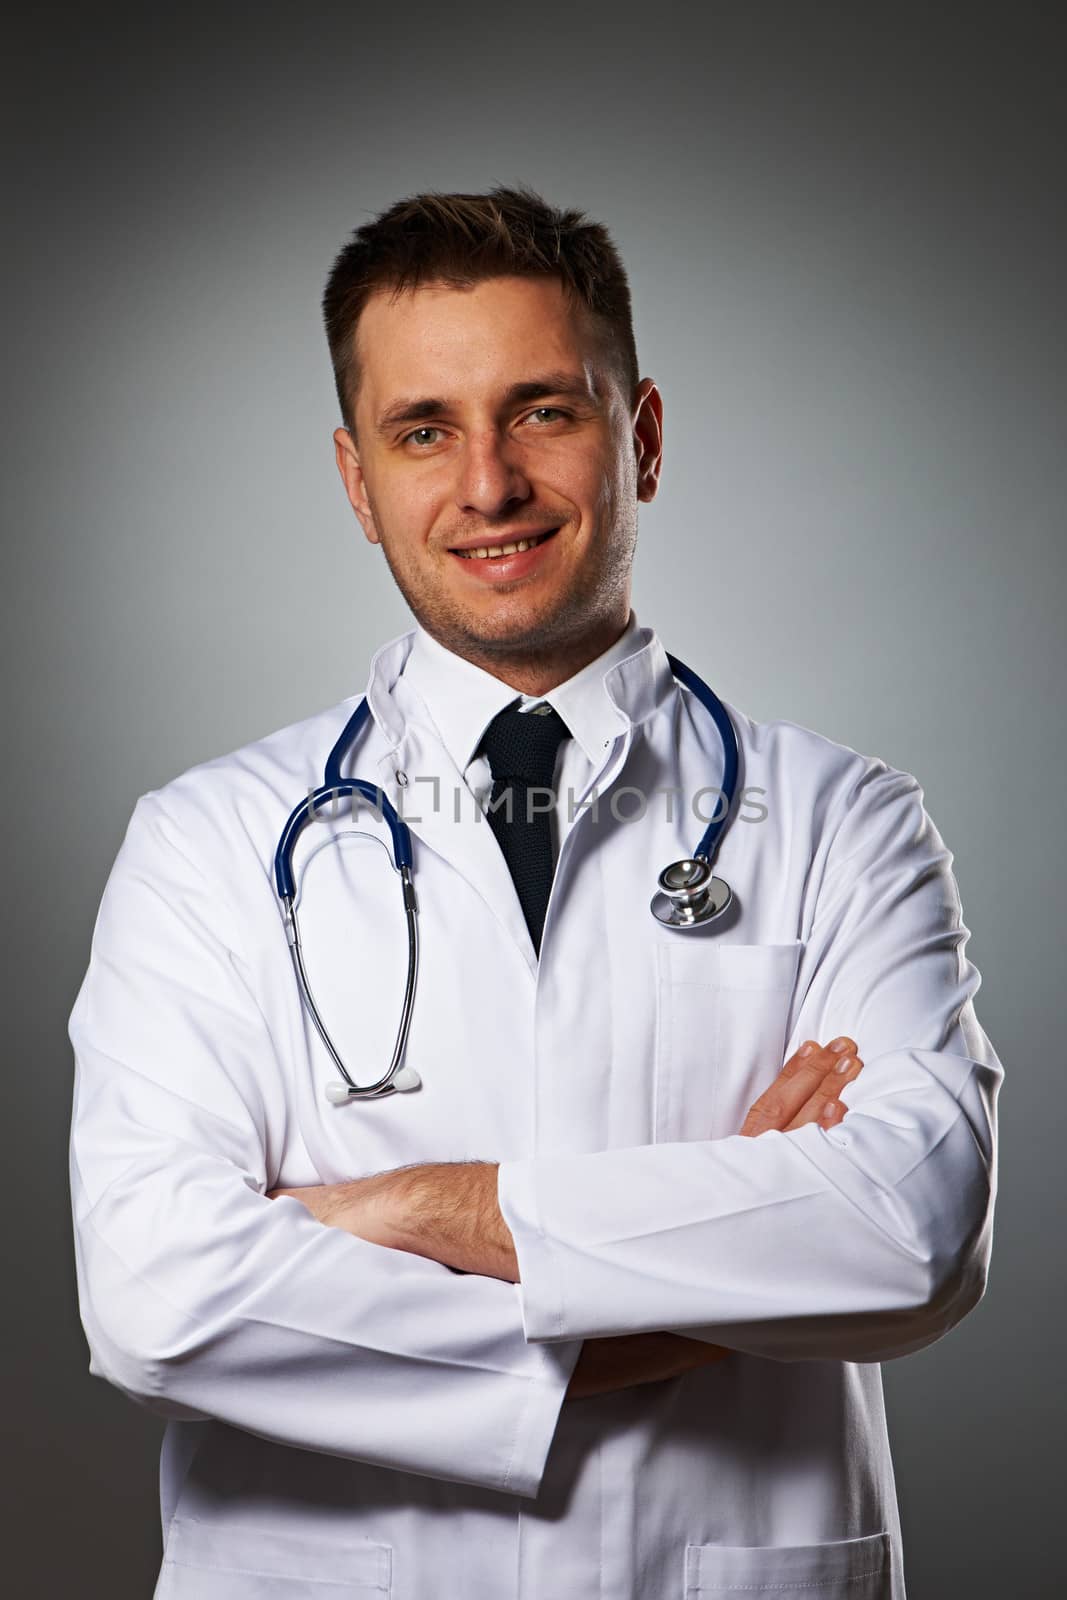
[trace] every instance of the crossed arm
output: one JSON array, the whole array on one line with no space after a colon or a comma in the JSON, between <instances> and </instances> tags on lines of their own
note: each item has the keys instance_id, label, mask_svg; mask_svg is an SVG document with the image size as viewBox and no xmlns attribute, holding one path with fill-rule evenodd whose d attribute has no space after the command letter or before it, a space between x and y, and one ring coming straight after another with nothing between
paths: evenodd
<instances>
[{"instance_id":1,"label":"crossed arm","mask_svg":"<svg viewBox=\"0 0 1067 1600\"><path fill-rule=\"evenodd\" d=\"M369 1242L423 1256L460 1271L518 1283L520 1274L512 1237L497 1202L497 1163L474 1162L415 1164L344 1183L270 1191L269 1198L295 1197L323 1224L341 1229ZM863 1068L852 1039L842 1036L826 1047L809 1040L785 1065L776 1080L750 1108L740 1132L752 1138L771 1128L787 1131L815 1122L828 1129L846 1115L839 1093ZM571 1399L671 1376L730 1354L725 1348L666 1332L586 1340L566 1396Z\"/></svg>"}]
</instances>

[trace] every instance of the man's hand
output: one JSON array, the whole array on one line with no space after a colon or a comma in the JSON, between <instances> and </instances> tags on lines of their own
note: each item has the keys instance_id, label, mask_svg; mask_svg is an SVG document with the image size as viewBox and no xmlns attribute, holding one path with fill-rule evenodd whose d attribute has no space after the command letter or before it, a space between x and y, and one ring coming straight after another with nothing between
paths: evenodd
<instances>
[{"instance_id":1,"label":"man's hand","mask_svg":"<svg viewBox=\"0 0 1067 1600\"><path fill-rule=\"evenodd\" d=\"M753 1103L739 1132L751 1138L769 1130L790 1131L812 1122L831 1128L847 1111L838 1098L841 1088L858 1074L862 1067L853 1039L843 1036L824 1047L808 1040L787 1062L772 1085ZM568 1401L670 1378L731 1355L730 1349L665 1332L585 1339L565 1397Z\"/></svg>"},{"instance_id":2,"label":"man's hand","mask_svg":"<svg viewBox=\"0 0 1067 1600\"><path fill-rule=\"evenodd\" d=\"M847 1109L839 1100L840 1090L857 1075L864 1063L858 1058L855 1040L843 1035L824 1047L809 1039L787 1062L775 1081L752 1105L740 1129L742 1135L756 1136L771 1129L787 1132L816 1121L823 1127L831 1127L841 1120Z\"/></svg>"}]
</instances>

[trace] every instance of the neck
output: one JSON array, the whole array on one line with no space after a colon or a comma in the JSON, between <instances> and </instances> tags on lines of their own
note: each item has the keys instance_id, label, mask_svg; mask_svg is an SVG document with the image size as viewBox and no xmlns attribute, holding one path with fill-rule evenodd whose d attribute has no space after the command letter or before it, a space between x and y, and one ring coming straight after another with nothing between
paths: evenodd
<instances>
[{"instance_id":1,"label":"neck","mask_svg":"<svg viewBox=\"0 0 1067 1600\"><path fill-rule=\"evenodd\" d=\"M620 638L629 621L629 608L621 624L617 618L591 630L569 646L527 650L508 654L505 650L490 651L473 645L458 647L442 639L438 642L524 695L542 696L570 678L598 657Z\"/></svg>"}]
</instances>

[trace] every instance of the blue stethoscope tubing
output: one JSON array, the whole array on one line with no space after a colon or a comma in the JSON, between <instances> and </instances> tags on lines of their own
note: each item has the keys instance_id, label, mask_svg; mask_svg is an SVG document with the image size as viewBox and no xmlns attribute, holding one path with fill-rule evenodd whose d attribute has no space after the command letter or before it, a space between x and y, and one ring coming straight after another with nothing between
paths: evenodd
<instances>
[{"instance_id":1,"label":"blue stethoscope tubing","mask_svg":"<svg viewBox=\"0 0 1067 1600\"><path fill-rule=\"evenodd\" d=\"M403 1061L411 1021L418 970L418 929L411 836L407 826L380 787L342 774L341 766L371 715L365 696L350 716L326 761L323 783L296 806L285 823L274 855L274 874L296 978L304 1004L343 1081L326 1086L327 1098L334 1104L378 1098L420 1086L418 1074ZM371 802L390 830L394 865L400 876L408 942L408 965L400 1021L388 1070L372 1084L361 1086L351 1077L325 1026L308 981L296 911L297 894L293 863L294 848L303 830L324 805L356 794ZM696 927L721 915L733 899L728 884L711 874L711 864L733 808L739 765L738 745L730 717L718 697L698 675L669 653L667 659L674 677L692 692L716 724L723 745L722 810L713 815L692 856L670 864L660 873L651 905L652 914L665 925L680 929Z\"/></svg>"}]
</instances>

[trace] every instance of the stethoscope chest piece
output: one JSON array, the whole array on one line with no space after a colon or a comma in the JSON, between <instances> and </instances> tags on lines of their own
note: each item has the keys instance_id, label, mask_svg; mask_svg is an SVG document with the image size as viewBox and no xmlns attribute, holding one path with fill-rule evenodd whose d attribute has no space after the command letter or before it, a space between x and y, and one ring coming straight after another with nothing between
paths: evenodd
<instances>
[{"instance_id":1,"label":"stethoscope chest piece","mask_svg":"<svg viewBox=\"0 0 1067 1600\"><path fill-rule=\"evenodd\" d=\"M661 872L658 879L659 892L653 896L650 906L653 916L665 926L682 929L699 926L721 915L731 903L732 891L725 881L712 875L708 861L699 855L672 863Z\"/></svg>"}]
</instances>

